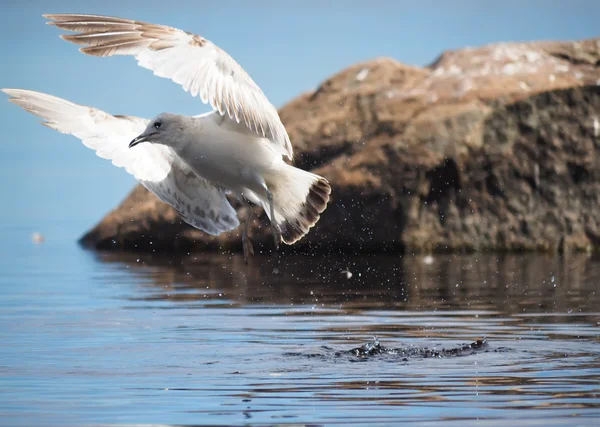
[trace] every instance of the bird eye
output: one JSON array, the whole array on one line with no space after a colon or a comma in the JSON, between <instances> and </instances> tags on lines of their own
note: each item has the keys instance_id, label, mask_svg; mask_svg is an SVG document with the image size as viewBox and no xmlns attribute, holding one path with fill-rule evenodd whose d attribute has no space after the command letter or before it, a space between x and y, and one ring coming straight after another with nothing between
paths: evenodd
<instances>
[{"instance_id":1,"label":"bird eye","mask_svg":"<svg viewBox=\"0 0 600 427\"><path fill-rule=\"evenodd\" d=\"M161 122L155 122L154 125L155 128L158 129L161 127Z\"/></svg>"}]
</instances>

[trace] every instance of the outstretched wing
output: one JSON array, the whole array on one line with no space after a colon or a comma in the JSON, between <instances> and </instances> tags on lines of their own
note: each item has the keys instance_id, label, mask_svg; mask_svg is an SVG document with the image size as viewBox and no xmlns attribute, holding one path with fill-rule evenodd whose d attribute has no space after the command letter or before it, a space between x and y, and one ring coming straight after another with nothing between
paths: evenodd
<instances>
[{"instance_id":1,"label":"outstretched wing","mask_svg":"<svg viewBox=\"0 0 600 427\"><path fill-rule=\"evenodd\" d=\"M168 147L157 144L141 144L132 149L128 148L129 141L143 132L149 120L127 116L114 116L90 107L78 105L53 96L33 91L16 89L1 89L10 96L11 102L44 119L43 124L62 133L74 135L82 141L84 145L94 150L99 157L111 160L114 166L123 167L143 185L162 200L175 208L185 222L210 234L216 235L236 228L239 224L236 212L229 203L223 191L196 174Z\"/></svg>"},{"instance_id":2,"label":"outstretched wing","mask_svg":"<svg viewBox=\"0 0 600 427\"><path fill-rule=\"evenodd\" d=\"M291 160L293 156L292 148L289 137L274 106L270 103L262 91L238 63L225 52L203 37L170 27L119 18L93 15L63 14L49 14L43 16L52 20L49 24L78 34L60 36L64 39L83 46L80 51L87 54L97 56L129 55L136 58L139 65L153 71L155 75L171 79L180 85L193 96L198 96L222 116L226 114L233 120L244 123L251 131L269 139L279 146L281 152Z\"/></svg>"}]
</instances>

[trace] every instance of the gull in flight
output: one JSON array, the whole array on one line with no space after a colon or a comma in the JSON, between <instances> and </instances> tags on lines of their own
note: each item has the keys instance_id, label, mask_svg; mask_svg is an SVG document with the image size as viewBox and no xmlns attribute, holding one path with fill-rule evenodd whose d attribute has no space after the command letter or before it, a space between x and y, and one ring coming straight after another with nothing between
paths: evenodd
<instances>
[{"instance_id":1,"label":"gull in flight","mask_svg":"<svg viewBox=\"0 0 600 427\"><path fill-rule=\"evenodd\" d=\"M126 55L135 57L139 65L181 85L183 89L212 107L212 112L192 117L163 113L150 120L130 116L112 115L94 108L75 104L51 95L20 89L1 89L10 96L11 102L44 119L43 124L62 133L74 135L103 158L110 159L115 166L123 167L151 192L174 208L185 222L214 236L237 228L240 223L226 196L230 192L248 207L242 238L245 261L254 251L248 233L252 215L251 203L262 206L270 220L276 248L280 241L291 245L301 239L318 220L327 205L331 189L327 179L285 163L282 157L293 158L291 142L277 111L254 81L234 59L207 39L175 28L114 17L72 14L43 15L51 21L47 24L75 33L60 36L65 40L82 46L79 51L94 56Z\"/></svg>"}]
</instances>

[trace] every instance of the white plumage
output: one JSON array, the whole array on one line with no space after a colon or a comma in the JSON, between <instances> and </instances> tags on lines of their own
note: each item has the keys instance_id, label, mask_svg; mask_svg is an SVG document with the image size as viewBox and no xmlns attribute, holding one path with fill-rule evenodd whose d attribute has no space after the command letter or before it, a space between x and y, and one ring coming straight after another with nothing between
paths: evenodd
<instances>
[{"instance_id":1,"label":"white plumage","mask_svg":"<svg viewBox=\"0 0 600 427\"><path fill-rule=\"evenodd\" d=\"M284 162L281 156L294 157L290 140L275 108L248 74L226 53L205 38L170 27L106 16L61 14L45 16L53 20L49 24L77 33L60 37L79 45L83 53L96 56L129 55L136 58L140 66L152 70L156 75L172 79L190 93L212 106L214 112L192 117L164 113L151 120L127 116L114 116L94 108L78 105L51 95L20 89L3 89L13 103L44 119L43 124L60 132L74 135L101 157L111 160L114 165L123 167L151 192L176 209L185 222L214 236L240 226L235 211L226 199L226 192L230 191L245 203L251 202L262 205L271 221L276 246L281 241L291 245L302 238L317 221L326 207L331 189L327 180L317 175L303 171ZM252 254L253 249L247 235L252 212L249 208L243 238L245 256Z\"/></svg>"},{"instance_id":2,"label":"white plumage","mask_svg":"<svg viewBox=\"0 0 600 427\"><path fill-rule=\"evenodd\" d=\"M153 71L155 75L170 79L179 84L194 97L200 96L202 102L210 104L214 110L244 124L260 135L268 138L281 147L283 153L291 160L293 156L291 142L274 106L270 103L262 91L241 66L223 50L202 37L171 27L118 18L90 15L58 14L43 15L52 20L49 24L78 34L60 36L64 39L83 46L80 50L84 53L96 56L128 55L136 58L139 65Z\"/></svg>"},{"instance_id":3,"label":"white plumage","mask_svg":"<svg viewBox=\"0 0 600 427\"><path fill-rule=\"evenodd\" d=\"M43 124L62 133L74 135L82 141L85 146L95 151L98 156L112 161L115 166L123 167L143 185L162 200L175 208L185 222L214 236L233 229L240 225L235 211L228 201L223 191L191 170L189 166L176 155L171 147L159 144L142 144L134 150L128 148L129 142L145 130L150 120L127 116L113 116L100 110L75 104L53 96L33 91L16 89L2 89L11 96L10 101L45 120ZM216 213L210 216L205 214L212 211Z\"/></svg>"}]
</instances>

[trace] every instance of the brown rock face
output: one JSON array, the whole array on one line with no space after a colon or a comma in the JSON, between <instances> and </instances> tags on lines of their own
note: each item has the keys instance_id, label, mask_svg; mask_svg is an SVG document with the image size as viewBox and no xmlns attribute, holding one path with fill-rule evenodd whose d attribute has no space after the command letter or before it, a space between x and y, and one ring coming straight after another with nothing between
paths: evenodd
<instances>
[{"instance_id":1,"label":"brown rock face","mask_svg":"<svg viewBox=\"0 0 600 427\"><path fill-rule=\"evenodd\" d=\"M506 250L541 250L592 249L600 244L600 39L577 42L546 42L523 44L499 44L444 53L428 68L414 68L385 57L353 66L328 79L314 92L303 94L279 111L296 150L296 165L327 177L333 189L330 204L313 230L293 248L317 250L362 252L390 250L421 251ZM81 239L83 243L99 248L156 249L189 251L220 248L241 251L240 230L214 238L181 222L173 210L138 186L121 205ZM273 247L269 230L255 223L253 240L268 249Z\"/></svg>"}]
</instances>

